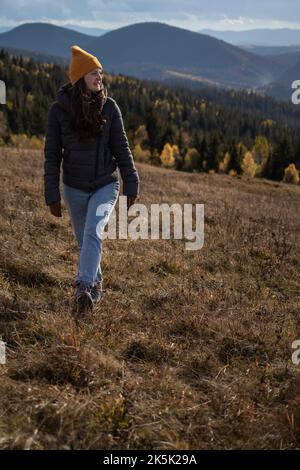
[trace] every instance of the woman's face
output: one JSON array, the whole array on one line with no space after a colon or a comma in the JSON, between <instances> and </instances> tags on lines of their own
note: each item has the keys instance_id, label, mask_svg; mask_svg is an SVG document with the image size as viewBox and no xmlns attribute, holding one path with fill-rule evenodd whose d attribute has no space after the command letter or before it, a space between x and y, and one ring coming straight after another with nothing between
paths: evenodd
<instances>
[{"instance_id":1,"label":"woman's face","mask_svg":"<svg viewBox=\"0 0 300 470\"><path fill-rule=\"evenodd\" d=\"M84 80L87 88L88 90L93 92L100 91L101 87L103 72L102 68L96 68L84 76Z\"/></svg>"}]
</instances>

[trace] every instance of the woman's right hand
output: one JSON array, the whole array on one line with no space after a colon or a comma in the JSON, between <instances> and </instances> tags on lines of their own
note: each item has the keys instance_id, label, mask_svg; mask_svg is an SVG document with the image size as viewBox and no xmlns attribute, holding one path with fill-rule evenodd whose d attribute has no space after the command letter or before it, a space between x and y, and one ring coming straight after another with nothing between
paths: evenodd
<instances>
[{"instance_id":1,"label":"woman's right hand","mask_svg":"<svg viewBox=\"0 0 300 470\"><path fill-rule=\"evenodd\" d=\"M61 208L61 202L60 200L54 203L49 205L50 213L56 217L62 217Z\"/></svg>"}]
</instances>

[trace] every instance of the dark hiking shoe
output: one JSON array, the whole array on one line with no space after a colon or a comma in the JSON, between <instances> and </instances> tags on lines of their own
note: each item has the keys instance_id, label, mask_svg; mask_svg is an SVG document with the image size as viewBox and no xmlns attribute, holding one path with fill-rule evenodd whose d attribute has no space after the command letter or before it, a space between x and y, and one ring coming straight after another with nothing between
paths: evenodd
<instances>
[{"instance_id":1,"label":"dark hiking shoe","mask_svg":"<svg viewBox=\"0 0 300 470\"><path fill-rule=\"evenodd\" d=\"M93 301L94 304L98 303L101 300L103 292L102 289L102 282L97 282L99 283L95 283L93 287L91 287L90 292L91 290L91 294Z\"/></svg>"},{"instance_id":2,"label":"dark hiking shoe","mask_svg":"<svg viewBox=\"0 0 300 470\"><path fill-rule=\"evenodd\" d=\"M75 296L78 307L80 311L84 311L93 307L93 298L91 292L91 287L83 285L80 283L76 283L76 294Z\"/></svg>"}]
</instances>

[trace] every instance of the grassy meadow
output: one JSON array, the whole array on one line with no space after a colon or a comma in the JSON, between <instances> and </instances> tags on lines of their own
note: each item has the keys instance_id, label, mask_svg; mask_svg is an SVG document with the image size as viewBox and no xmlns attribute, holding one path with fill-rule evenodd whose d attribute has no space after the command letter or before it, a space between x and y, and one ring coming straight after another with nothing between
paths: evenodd
<instances>
[{"instance_id":1,"label":"grassy meadow","mask_svg":"<svg viewBox=\"0 0 300 470\"><path fill-rule=\"evenodd\" d=\"M295 449L300 447L300 367L292 363L292 342L300 337L300 187L266 180L215 174L177 172L136 162L141 180L140 203L203 203L205 215L204 247L197 251L185 250L185 240L105 240L102 261L104 297L94 311L78 322L74 317L73 282L77 270L78 252L66 207L61 219L53 217L44 203L43 190L43 151L0 147L2 177L0 233L0 335L6 343L7 361L0 368L0 449Z\"/></svg>"}]
</instances>

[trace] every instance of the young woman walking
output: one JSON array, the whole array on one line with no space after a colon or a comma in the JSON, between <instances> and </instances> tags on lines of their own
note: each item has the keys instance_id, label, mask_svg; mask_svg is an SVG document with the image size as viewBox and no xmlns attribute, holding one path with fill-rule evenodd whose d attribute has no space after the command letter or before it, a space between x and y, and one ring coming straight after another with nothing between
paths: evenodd
<instances>
[{"instance_id":1,"label":"young woman walking","mask_svg":"<svg viewBox=\"0 0 300 470\"><path fill-rule=\"evenodd\" d=\"M120 189L120 183L118 173L119 168L123 182L123 195L127 196L127 208L134 204L139 194L139 178L129 146L120 108L115 100L107 95L107 90L102 83L103 67L97 58L77 46L72 46L72 57L69 68L69 82L61 86L58 92L57 101L52 104L48 113L46 136L44 151L44 188L45 200L53 216L61 217L61 198L59 186L61 161L63 161L63 198L70 217L73 230L79 250L79 263L75 281L76 291L76 300L81 310L94 305L102 298L102 274L101 270L102 238L104 228L117 201Z\"/></svg>"}]
</instances>

